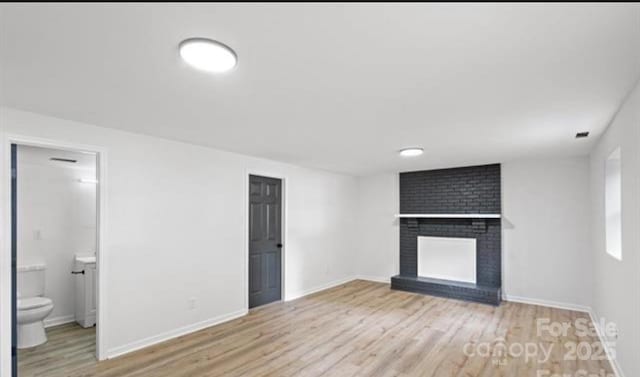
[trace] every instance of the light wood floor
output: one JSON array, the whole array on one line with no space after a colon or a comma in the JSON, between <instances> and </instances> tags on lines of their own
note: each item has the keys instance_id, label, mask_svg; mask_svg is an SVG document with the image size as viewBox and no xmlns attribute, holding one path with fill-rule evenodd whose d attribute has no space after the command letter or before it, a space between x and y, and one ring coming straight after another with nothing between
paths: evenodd
<instances>
[{"instance_id":1,"label":"light wood floor","mask_svg":"<svg viewBox=\"0 0 640 377\"><path fill-rule=\"evenodd\" d=\"M94 328L85 329L75 323L71 323L46 329L48 340L45 344L32 348L18 350L18 367L19 377L64 376L66 370L75 369L82 366L89 367L95 366L96 362L95 351L96 332Z\"/></svg>"},{"instance_id":2,"label":"light wood floor","mask_svg":"<svg viewBox=\"0 0 640 377\"><path fill-rule=\"evenodd\" d=\"M566 342L597 341L591 338L578 338L573 327L562 337L536 334L536 318L548 318L553 321L567 322L586 317L583 313L512 303L495 307L390 290L388 285L357 280L292 302L272 304L252 310L247 316L157 345L119 358L98 363L87 358L94 348L86 342L91 337L70 326L50 331L50 349L59 348L47 355L45 347L20 355L24 370L20 377L42 376L100 376L104 377L141 376L362 376L411 376L492 377L497 376L538 377L538 370L548 370L553 373L574 373L579 370L595 373L612 373L608 361L564 361ZM550 359L544 363L515 357L467 357L463 347L468 343L477 345L486 342L496 347L502 337L508 345L531 342L554 348ZM63 340L73 337L71 333L77 334L78 343Z\"/></svg>"}]
</instances>

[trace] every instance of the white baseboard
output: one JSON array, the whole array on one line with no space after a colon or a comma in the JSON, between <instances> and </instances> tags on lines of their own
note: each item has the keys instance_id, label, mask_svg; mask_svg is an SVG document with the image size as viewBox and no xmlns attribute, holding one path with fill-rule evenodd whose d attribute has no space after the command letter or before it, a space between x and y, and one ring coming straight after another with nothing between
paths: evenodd
<instances>
[{"instance_id":1,"label":"white baseboard","mask_svg":"<svg viewBox=\"0 0 640 377\"><path fill-rule=\"evenodd\" d=\"M185 335L216 325L244 316L249 312L245 309L243 309L238 311L220 316L172 330L160 334L136 341L130 343L122 346L116 347L107 351L107 358L110 359L144 348L181 336Z\"/></svg>"},{"instance_id":2,"label":"white baseboard","mask_svg":"<svg viewBox=\"0 0 640 377\"><path fill-rule=\"evenodd\" d=\"M589 315L593 323L599 339L605 350L607 356L610 362L615 373L616 377L625 377L625 376L617 360L614 356L614 352L611 348L604 334L600 325L600 319L597 315L594 310L589 310Z\"/></svg>"},{"instance_id":3,"label":"white baseboard","mask_svg":"<svg viewBox=\"0 0 640 377\"><path fill-rule=\"evenodd\" d=\"M246 308L238 311L186 326L157 335L129 343L123 346L119 346L107 351L107 359L113 358L163 342L177 337L185 335L213 326L244 316L249 312ZM313 288L287 298L286 301L292 300L327 289L344 284L355 279L354 277L349 277L341 279Z\"/></svg>"},{"instance_id":4,"label":"white baseboard","mask_svg":"<svg viewBox=\"0 0 640 377\"><path fill-rule=\"evenodd\" d=\"M44 323L44 327L47 328L57 326L64 324L70 323L75 321L75 315L66 315L64 316L60 316L51 318L47 318L43 321Z\"/></svg>"},{"instance_id":5,"label":"white baseboard","mask_svg":"<svg viewBox=\"0 0 640 377\"><path fill-rule=\"evenodd\" d=\"M355 279L371 281L375 282L386 283L390 283L392 278L388 277L375 276L367 275L359 275L355 277Z\"/></svg>"},{"instance_id":6,"label":"white baseboard","mask_svg":"<svg viewBox=\"0 0 640 377\"><path fill-rule=\"evenodd\" d=\"M364 275L356 275L333 281L329 283L318 286L308 290L291 295L286 297L284 301L289 301L297 299L315 293L356 280L364 280L383 283L390 283L390 277L384 277Z\"/></svg>"},{"instance_id":7,"label":"white baseboard","mask_svg":"<svg viewBox=\"0 0 640 377\"><path fill-rule=\"evenodd\" d=\"M354 280L357 278L355 277L352 276L340 279L339 279L310 289L287 296L284 301L289 301L297 299L314 293L338 286Z\"/></svg>"},{"instance_id":8,"label":"white baseboard","mask_svg":"<svg viewBox=\"0 0 640 377\"><path fill-rule=\"evenodd\" d=\"M144 348L181 336L185 335L241 317L247 314L248 310L244 309L238 311L186 326L124 345L112 349L107 352L107 358L113 358ZM625 377L616 358L612 357L613 353L608 344L599 325L598 317L590 307L579 305L516 296L504 295L503 299L507 301L582 312L588 313L593 323L600 341L604 347L615 373L616 377ZM285 300L288 301L303 297L320 291L344 284L357 279L386 283L390 283L390 278L361 275L353 277L349 277L333 281L329 283L307 290L300 294L291 296ZM70 322L74 320L74 316L66 316L49 319L51 326L45 320L45 326L47 327Z\"/></svg>"},{"instance_id":9,"label":"white baseboard","mask_svg":"<svg viewBox=\"0 0 640 377\"><path fill-rule=\"evenodd\" d=\"M547 300L524 297L509 295L503 295L503 300L513 302L541 306L554 308L558 309L569 310L588 313L592 310L589 306L580 305L569 303L564 303Z\"/></svg>"},{"instance_id":10,"label":"white baseboard","mask_svg":"<svg viewBox=\"0 0 640 377\"><path fill-rule=\"evenodd\" d=\"M617 359L613 357L614 353L611 349L604 335L600 326L599 318L591 307L573 304L563 303L545 300L535 299L508 295L504 295L503 298L506 301L542 306L560 309L569 310L587 313L593 323L599 339L604 348L608 358L611 364L616 377L625 377L619 364Z\"/></svg>"}]
</instances>

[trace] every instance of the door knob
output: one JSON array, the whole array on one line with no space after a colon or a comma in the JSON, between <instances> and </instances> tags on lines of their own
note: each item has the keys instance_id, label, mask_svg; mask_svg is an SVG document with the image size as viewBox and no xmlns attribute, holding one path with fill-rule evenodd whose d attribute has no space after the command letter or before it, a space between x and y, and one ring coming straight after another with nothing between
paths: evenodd
<instances>
[{"instance_id":1,"label":"door knob","mask_svg":"<svg viewBox=\"0 0 640 377\"><path fill-rule=\"evenodd\" d=\"M282 248L283 244L282 246L282 243L278 243L276 246L279 248Z\"/></svg>"}]
</instances>

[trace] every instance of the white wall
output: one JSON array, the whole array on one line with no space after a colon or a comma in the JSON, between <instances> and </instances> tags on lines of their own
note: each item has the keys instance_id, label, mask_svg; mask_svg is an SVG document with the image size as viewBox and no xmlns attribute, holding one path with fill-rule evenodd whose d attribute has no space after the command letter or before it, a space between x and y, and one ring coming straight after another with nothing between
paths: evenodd
<instances>
[{"instance_id":1,"label":"white wall","mask_svg":"<svg viewBox=\"0 0 640 377\"><path fill-rule=\"evenodd\" d=\"M246 205L247 200L246 177L249 171L285 177L286 196L285 277L284 296L289 299L352 277L355 260L355 246L352 235L355 224L356 180L352 177L299 167L158 138L137 135L10 109L1 108L0 123L4 134L15 134L99 146L107 149L106 172L107 227L104 270L108 273L106 285L106 322L100 324L109 336L105 340L108 353L122 352L188 327L243 313L247 310ZM7 256L2 257L2 333L9 333L9 271ZM2 336L3 356L7 355L9 337ZM193 297L197 299L196 310L189 310L188 300ZM5 190L3 205L6 213L8 195ZM8 363L3 359L3 369Z\"/></svg>"},{"instance_id":2,"label":"white wall","mask_svg":"<svg viewBox=\"0 0 640 377\"><path fill-rule=\"evenodd\" d=\"M592 249L594 262L593 275L593 309L597 316L617 325L619 334L615 348L618 363L626 376L640 376L640 359L637 354L640 349L640 160L640 89L636 87L592 152L591 157L591 192L593 245ZM605 162L609 154L619 146L621 147L622 167L622 261L617 260L606 252L605 229Z\"/></svg>"},{"instance_id":3,"label":"white wall","mask_svg":"<svg viewBox=\"0 0 640 377\"><path fill-rule=\"evenodd\" d=\"M356 217L355 208L357 193L356 178L280 164L268 164L264 161L254 160L251 164L253 171L261 171L268 166L267 171L282 172L286 177L287 203L286 224L288 233L285 248L285 299L290 300L335 284L340 281L350 280L353 276L357 254L356 244L353 236Z\"/></svg>"},{"instance_id":4,"label":"white wall","mask_svg":"<svg viewBox=\"0 0 640 377\"><path fill-rule=\"evenodd\" d=\"M590 211L589 196L589 163L587 156L545 159L519 160L502 163L503 237L503 293L509 299L570 307L586 310L591 306L591 270L589 220Z\"/></svg>"},{"instance_id":5,"label":"white wall","mask_svg":"<svg viewBox=\"0 0 640 377\"><path fill-rule=\"evenodd\" d=\"M379 175L358 178L358 196L357 207L358 219L357 236L359 252L356 273L364 279L390 282L390 277L399 273L399 221L393 216L399 212L399 183L397 174L383 174Z\"/></svg>"},{"instance_id":6,"label":"white wall","mask_svg":"<svg viewBox=\"0 0 640 377\"><path fill-rule=\"evenodd\" d=\"M157 336L210 320L243 313L246 309L246 174L250 172L285 177L286 203L285 278L284 295L290 299L356 276L385 280L398 272L398 225L393 216L398 210L398 182L396 173L356 178L160 139L138 135L2 108L0 114L1 132L100 146L107 149L107 241L105 255L108 266L107 349L112 353ZM590 165L584 157L510 161L503 165L504 261L506 293L517 297L576 306L592 305L599 316L618 323L620 334L616 349L626 376L640 375L640 365L634 353L640 346L640 254L640 202L638 198L640 162L640 93L636 90L591 155ZM604 250L604 158L618 144L622 144L623 174L623 262L614 261ZM1 255L2 308L7 308L10 293L8 255ZM2 373L6 373L9 338L2 336L2 344ZM9 331L9 311L1 310L2 334ZM198 298L196 310L187 309L190 297ZM7 211L7 185L3 185L3 210ZM588 235L589 224L593 238Z\"/></svg>"},{"instance_id":7,"label":"white wall","mask_svg":"<svg viewBox=\"0 0 640 377\"><path fill-rule=\"evenodd\" d=\"M503 193L503 280L503 289L511 298L585 309L590 305L591 263L589 256L589 167L587 157L568 157L551 159L521 160L504 163L502 167ZM397 173L358 178L359 196L357 213L361 216L358 229L361 246L357 271L359 276L381 280L387 280L398 272L399 244L398 223L393 216L398 212L399 206Z\"/></svg>"},{"instance_id":8,"label":"white wall","mask_svg":"<svg viewBox=\"0 0 640 377\"><path fill-rule=\"evenodd\" d=\"M502 164L503 196L503 289L508 298L585 310L592 308L597 317L617 324L619 333L615 346L618 364L626 376L640 376L640 359L636 356L640 345L640 109L640 89L636 88L610 127L600 140L590 156L541 159L526 159L506 162ZM391 218L398 209L397 174L359 177L358 213L362 215L359 238L364 245L360 253L357 274L383 280L397 273L398 243L398 226ZM617 261L605 252L604 203L605 158L618 146L622 146L623 192L623 261Z\"/></svg>"},{"instance_id":9,"label":"white wall","mask_svg":"<svg viewBox=\"0 0 640 377\"><path fill-rule=\"evenodd\" d=\"M54 310L46 319L45 324L58 324L74 320L75 312L75 278L71 273L74 267L74 257L76 253L94 253L96 249L96 185L77 182L81 178L95 178L95 156L93 167L80 168L68 163L48 161L44 155L30 147L18 146L18 217L18 265L37 263L44 263L47 268L45 272L45 296L53 300Z\"/></svg>"}]
</instances>

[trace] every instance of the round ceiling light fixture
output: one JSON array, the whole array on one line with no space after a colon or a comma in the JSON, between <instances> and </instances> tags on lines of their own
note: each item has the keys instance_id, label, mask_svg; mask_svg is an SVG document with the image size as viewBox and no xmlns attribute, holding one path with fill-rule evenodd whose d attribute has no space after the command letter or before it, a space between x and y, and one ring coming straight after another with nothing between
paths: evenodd
<instances>
[{"instance_id":1,"label":"round ceiling light fixture","mask_svg":"<svg viewBox=\"0 0 640 377\"><path fill-rule=\"evenodd\" d=\"M235 67L237 63L237 56L231 48L224 44L217 41L205 38L190 38L181 42L179 46L180 55L185 62L197 69L214 73L220 73L228 71Z\"/></svg>"},{"instance_id":2,"label":"round ceiling light fixture","mask_svg":"<svg viewBox=\"0 0 640 377\"><path fill-rule=\"evenodd\" d=\"M424 153L424 149L420 147L410 147L408 148L404 148L399 151L399 154L403 157L414 157L422 155Z\"/></svg>"}]
</instances>

